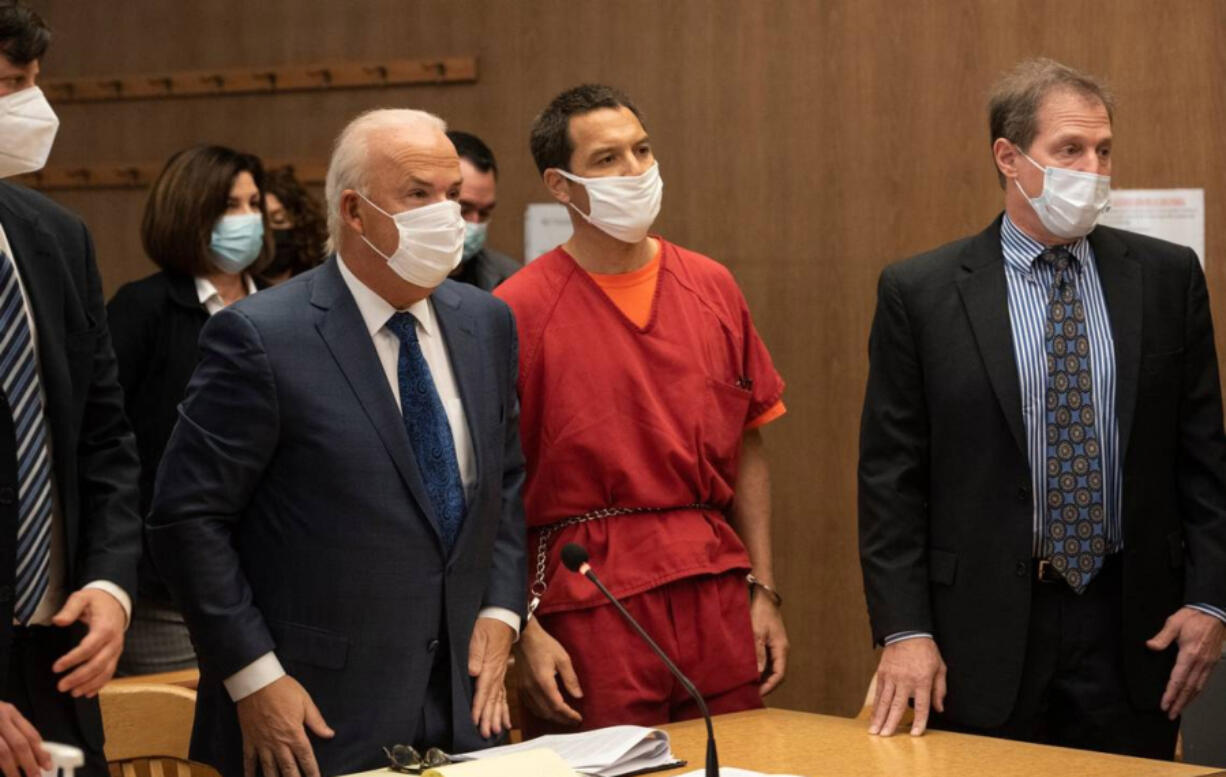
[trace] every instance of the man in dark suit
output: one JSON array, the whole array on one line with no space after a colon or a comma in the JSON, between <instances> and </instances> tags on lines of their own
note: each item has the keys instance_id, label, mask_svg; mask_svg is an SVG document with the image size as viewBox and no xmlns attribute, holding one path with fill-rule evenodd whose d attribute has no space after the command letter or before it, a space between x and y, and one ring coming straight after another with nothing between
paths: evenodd
<instances>
[{"instance_id":1,"label":"man in dark suit","mask_svg":"<svg viewBox=\"0 0 1226 777\"><path fill-rule=\"evenodd\" d=\"M870 344L870 372L863 415L860 460L860 550L874 641L883 646L871 732L890 735L914 698L914 735L922 732L934 707L936 726L984 734L1151 757L1172 757L1179 713L1202 688L1221 652L1226 605L1226 451L1217 363L1205 278L1191 249L1094 224L1109 200L1112 99L1094 79L1048 59L1025 62L1000 82L989 104L993 152L1004 194L1005 213L981 233L889 267L882 273Z\"/></svg>"},{"instance_id":2,"label":"man in dark suit","mask_svg":"<svg viewBox=\"0 0 1226 777\"><path fill-rule=\"evenodd\" d=\"M343 131L335 147L326 183L331 241L338 253L322 266L213 315L200 336L201 357L161 464L147 527L151 553L185 615L202 668L192 754L227 774L308 775L354 772L387 764L381 748L400 743L463 751L484 746L510 724L502 676L526 601L514 324L508 307L480 290L445 279L459 261L464 231L459 212L460 165L440 119L420 111L382 110L361 115Z\"/></svg>"},{"instance_id":3,"label":"man in dark suit","mask_svg":"<svg viewBox=\"0 0 1226 777\"><path fill-rule=\"evenodd\" d=\"M492 151L481 139L470 133L450 129L447 134L455 147L460 160L462 179L460 195L461 214L465 221L465 242L462 263L450 276L455 280L470 284L490 292L522 267L520 263L488 246L486 242L487 232L497 201L498 166Z\"/></svg>"},{"instance_id":4,"label":"man in dark suit","mask_svg":"<svg viewBox=\"0 0 1226 777\"><path fill-rule=\"evenodd\" d=\"M0 768L5 775L32 774L49 763L41 738L78 745L86 752L85 774L106 775L97 692L113 675L122 648L140 549L140 522L136 511L138 467L133 439L126 420L90 237L81 220L46 199L22 188L0 181L0 519L5 527L0 539ZM42 168L59 123L34 83L50 36L39 17L22 5L0 0L0 179Z\"/></svg>"}]
</instances>

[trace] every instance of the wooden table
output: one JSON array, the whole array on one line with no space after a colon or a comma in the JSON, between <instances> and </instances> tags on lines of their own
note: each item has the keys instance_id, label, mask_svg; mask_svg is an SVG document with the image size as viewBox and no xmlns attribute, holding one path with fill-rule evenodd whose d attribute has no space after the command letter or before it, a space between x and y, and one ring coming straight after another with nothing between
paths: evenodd
<instances>
[{"instance_id":1,"label":"wooden table","mask_svg":"<svg viewBox=\"0 0 1226 777\"><path fill-rule=\"evenodd\" d=\"M809 777L915 777L987 774L991 777L1092 777L1226 775L1215 768L1117 756L936 731L915 738L906 733L885 738L868 735L864 721L776 709L767 709L715 717L714 722L721 765ZM703 767L706 743L705 727L700 719L663 726L670 734L673 752L689 762L686 768L658 773L661 777L686 773Z\"/></svg>"}]
</instances>

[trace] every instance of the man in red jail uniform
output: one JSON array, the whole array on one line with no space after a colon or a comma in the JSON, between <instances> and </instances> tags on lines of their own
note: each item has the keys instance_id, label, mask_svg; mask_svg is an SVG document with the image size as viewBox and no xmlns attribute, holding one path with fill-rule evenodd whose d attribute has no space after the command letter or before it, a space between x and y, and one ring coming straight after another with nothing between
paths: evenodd
<instances>
[{"instance_id":1,"label":"man in red jail uniform","mask_svg":"<svg viewBox=\"0 0 1226 777\"><path fill-rule=\"evenodd\" d=\"M559 94L536 120L530 137L534 159L552 196L570 208L574 236L506 281L496 292L515 312L519 334L521 431L528 472L525 486L531 603L538 605L520 640L526 734L631 723L649 725L698 716L697 706L590 582L561 568L558 551L569 541L586 546L596 572L702 692L713 714L755 708L784 677L788 648L771 562L769 472L759 428L783 414L783 383L752 323L745 300L728 270L712 260L648 233L661 203L662 181L640 113L625 95L607 86L584 85Z\"/></svg>"}]
</instances>

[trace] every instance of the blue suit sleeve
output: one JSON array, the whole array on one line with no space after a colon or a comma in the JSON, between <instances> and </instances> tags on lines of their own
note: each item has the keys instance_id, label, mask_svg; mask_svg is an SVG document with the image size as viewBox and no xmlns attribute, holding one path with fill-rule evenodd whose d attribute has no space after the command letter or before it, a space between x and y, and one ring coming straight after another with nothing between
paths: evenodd
<instances>
[{"instance_id":1,"label":"blue suit sleeve","mask_svg":"<svg viewBox=\"0 0 1226 777\"><path fill-rule=\"evenodd\" d=\"M229 307L213 316L201 332L199 360L159 469L147 529L147 540L154 562L181 609L193 637L203 671L226 678L274 648L274 642L256 605L237 550L236 537L247 507L277 444L279 430L277 396L273 373L256 327L241 313Z\"/></svg>"},{"instance_id":2,"label":"blue suit sleeve","mask_svg":"<svg viewBox=\"0 0 1226 777\"><path fill-rule=\"evenodd\" d=\"M483 602L483 607L501 607L519 614L522 620L526 611L525 533L522 492L525 475L524 462L520 440L519 407L516 388L518 367L518 344L516 327L510 308L503 305L504 329L508 346L505 350L507 362L503 383L499 388L506 411L503 462L502 499L500 523L492 556L490 579Z\"/></svg>"}]
</instances>

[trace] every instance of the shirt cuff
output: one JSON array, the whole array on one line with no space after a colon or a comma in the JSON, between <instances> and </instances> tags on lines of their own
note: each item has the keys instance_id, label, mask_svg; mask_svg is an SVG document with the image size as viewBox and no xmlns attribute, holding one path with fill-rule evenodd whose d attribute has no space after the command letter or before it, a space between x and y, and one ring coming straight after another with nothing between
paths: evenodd
<instances>
[{"instance_id":1,"label":"shirt cuff","mask_svg":"<svg viewBox=\"0 0 1226 777\"><path fill-rule=\"evenodd\" d=\"M284 670L274 652L268 652L231 676L225 679L223 683L232 701L236 702L260 690L286 675Z\"/></svg>"},{"instance_id":2,"label":"shirt cuff","mask_svg":"<svg viewBox=\"0 0 1226 777\"><path fill-rule=\"evenodd\" d=\"M1226 611L1210 605L1202 603L1185 604L1185 607L1196 610L1205 614L1211 615L1226 624Z\"/></svg>"},{"instance_id":3,"label":"shirt cuff","mask_svg":"<svg viewBox=\"0 0 1226 777\"><path fill-rule=\"evenodd\" d=\"M480 610L478 614L478 618L489 618L497 620L505 624L513 630L514 634L514 641L517 642L520 634L520 616L516 613L508 609L499 607L487 607Z\"/></svg>"},{"instance_id":4,"label":"shirt cuff","mask_svg":"<svg viewBox=\"0 0 1226 777\"><path fill-rule=\"evenodd\" d=\"M103 591L113 596L120 604L125 613L125 632L131 621L132 606L131 599L127 592L112 582L104 580L97 580L84 585L82 590L89 589L94 589Z\"/></svg>"},{"instance_id":5,"label":"shirt cuff","mask_svg":"<svg viewBox=\"0 0 1226 777\"><path fill-rule=\"evenodd\" d=\"M904 631L892 634L888 636L883 640L883 644L887 646L911 639L921 638L934 639L933 634L920 631Z\"/></svg>"},{"instance_id":6,"label":"shirt cuff","mask_svg":"<svg viewBox=\"0 0 1226 777\"><path fill-rule=\"evenodd\" d=\"M759 428L783 416L787 411L786 407L781 399L772 406L749 422L745 427L745 431L748 431Z\"/></svg>"}]
</instances>

